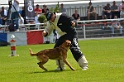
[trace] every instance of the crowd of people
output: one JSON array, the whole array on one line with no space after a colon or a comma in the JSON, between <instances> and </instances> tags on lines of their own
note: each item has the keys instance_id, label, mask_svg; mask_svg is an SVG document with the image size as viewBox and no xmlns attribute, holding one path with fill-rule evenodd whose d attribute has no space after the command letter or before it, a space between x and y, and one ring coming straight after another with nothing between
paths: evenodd
<instances>
[{"instance_id":1,"label":"crowd of people","mask_svg":"<svg viewBox=\"0 0 124 82\"><path fill-rule=\"evenodd\" d=\"M101 12L102 14L102 19L114 19L116 15L117 18L123 18L124 16L124 1L121 1L123 2L119 4L121 5L117 5L115 0L114 2L113 0L112 5L109 4L111 3L107 3L103 8L103 11ZM19 1L17 0L13 0L15 1L11 4L15 6L12 6L11 11L12 12L11 15L11 19L16 19L16 30L20 29L19 28L18 24L27 24L28 22L27 23L25 16L26 18L25 13L25 9L23 6L22 9L19 10ZM38 18L41 15L39 14L46 13L49 11L49 7L48 9L47 5L43 5L41 8L41 6L37 4L37 6L36 4L34 9L35 15L35 21L32 23L36 24L34 23L39 23ZM96 10L94 6L93 7L92 2L89 2L88 6L87 7L87 20L95 19L96 20L98 19L98 15ZM5 25L5 23L7 19L8 10L5 9L3 5L0 10L0 25ZM75 9L73 15L72 13L72 18L77 21L80 21L81 17L79 16L82 16L78 13L78 9ZM64 4L60 4L59 12L66 14L67 12L66 7L65 9Z\"/></svg>"}]
</instances>

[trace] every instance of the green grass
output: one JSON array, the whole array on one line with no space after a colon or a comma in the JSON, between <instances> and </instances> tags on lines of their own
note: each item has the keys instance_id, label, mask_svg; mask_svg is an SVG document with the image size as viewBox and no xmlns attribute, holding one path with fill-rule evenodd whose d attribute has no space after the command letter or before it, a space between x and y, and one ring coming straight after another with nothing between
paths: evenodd
<instances>
[{"instance_id":1,"label":"green grass","mask_svg":"<svg viewBox=\"0 0 124 82\"><path fill-rule=\"evenodd\" d=\"M10 46L2 47L0 47L0 82L124 82L124 78L123 80L124 74L124 38L119 38L121 39L116 39L96 40L83 40L79 41L80 47L89 62L89 69L85 71L80 68L77 63L74 59L70 51L68 53L68 60L71 64L76 70L77 71L71 71L68 66L66 66L66 70L61 72L58 72L54 71L56 68L56 64L54 60L49 60L45 65L45 66L49 71L50 72L45 72L41 69L40 69L36 63L39 61L35 58L37 57L31 57L29 54L29 50L27 49L32 48L32 49L34 52L38 52L40 50L49 48L53 48L54 44L47 44L35 45L21 46L17 46L17 54L19 54L19 56L15 57L11 57L10 54Z\"/></svg>"}]
</instances>

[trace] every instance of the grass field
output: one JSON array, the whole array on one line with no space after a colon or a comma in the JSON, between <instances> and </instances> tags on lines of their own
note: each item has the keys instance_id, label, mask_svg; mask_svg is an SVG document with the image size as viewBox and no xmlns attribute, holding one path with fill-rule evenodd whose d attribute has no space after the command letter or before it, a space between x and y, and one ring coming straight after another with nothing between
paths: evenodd
<instances>
[{"instance_id":1,"label":"grass field","mask_svg":"<svg viewBox=\"0 0 124 82\"><path fill-rule=\"evenodd\" d=\"M56 64L54 60L49 60L45 65L45 67L49 70L48 72L44 72L43 70L39 68L37 64L35 64L39 61L35 58L37 57L31 57L29 54L29 48L32 48L33 51L36 52L40 50L49 48L53 48L54 44L45 44L35 45L21 46L17 46L17 54L19 54L19 56L15 57L10 57L10 46L0 47L0 82L124 82L124 42L124 38L119 38L117 39L113 39L95 40L81 40L79 41L80 47L89 62L89 69L85 71L80 68L77 63L74 59L70 51L68 53L68 60L71 64L76 70L77 71L71 71L66 65L66 70L61 72L58 72L54 71L56 68Z\"/></svg>"}]
</instances>

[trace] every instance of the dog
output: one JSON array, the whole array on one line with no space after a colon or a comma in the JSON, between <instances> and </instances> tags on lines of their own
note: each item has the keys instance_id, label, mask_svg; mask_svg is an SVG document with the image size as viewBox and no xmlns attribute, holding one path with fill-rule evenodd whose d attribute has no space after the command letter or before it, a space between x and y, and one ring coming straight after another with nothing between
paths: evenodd
<instances>
[{"instance_id":1,"label":"dog","mask_svg":"<svg viewBox=\"0 0 124 82\"><path fill-rule=\"evenodd\" d=\"M67 40L63 43L63 44L58 47L57 47L53 49L48 49L42 50L35 54L36 53L33 53L32 49L29 49L31 57L32 56L37 56L37 59L41 62L37 63L39 66L41 68L46 71L48 71L43 65L50 59L58 60L62 59L65 64L69 66L71 70L75 71L75 70L70 64L67 60L67 52L69 49L71 45L71 41Z\"/></svg>"}]
</instances>

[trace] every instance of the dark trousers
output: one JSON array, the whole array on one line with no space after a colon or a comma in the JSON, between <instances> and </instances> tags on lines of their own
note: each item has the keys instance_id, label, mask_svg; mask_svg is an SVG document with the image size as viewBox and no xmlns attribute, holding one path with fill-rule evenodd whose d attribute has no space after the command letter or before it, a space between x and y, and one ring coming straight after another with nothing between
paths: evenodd
<instances>
[{"instance_id":1,"label":"dark trousers","mask_svg":"<svg viewBox=\"0 0 124 82\"><path fill-rule=\"evenodd\" d=\"M104 12L104 15L106 15L107 19L110 19L111 13Z\"/></svg>"},{"instance_id":2,"label":"dark trousers","mask_svg":"<svg viewBox=\"0 0 124 82\"><path fill-rule=\"evenodd\" d=\"M11 18L14 22L16 24L15 29L18 29L19 27L19 22L18 24L19 17L19 13L17 12L12 12Z\"/></svg>"},{"instance_id":3,"label":"dark trousers","mask_svg":"<svg viewBox=\"0 0 124 82\"><path fill-rule=\"evenodd\" d=\"M111 12L112 18L113 20L115 15L116 16L119 18L120 18L120 12L116 11L118 12Z\"/></svg>"},{"instance_id":4,"label":"dark trousers","mask_svg":"<svg viewBox=\"0 0 124 82\"><path fill-rule=\"evenodd\" d=\"M73 56L77 62L83 54L80 50L78 43L78 39L76 35L72 36L74 35L68 34L64 34L66 35L61 36L57 41L54 47L54 48L59 46L66 40L70 40L72 44L70 48L71 52L72 52Z\"/></svg>"}]
</instances>

